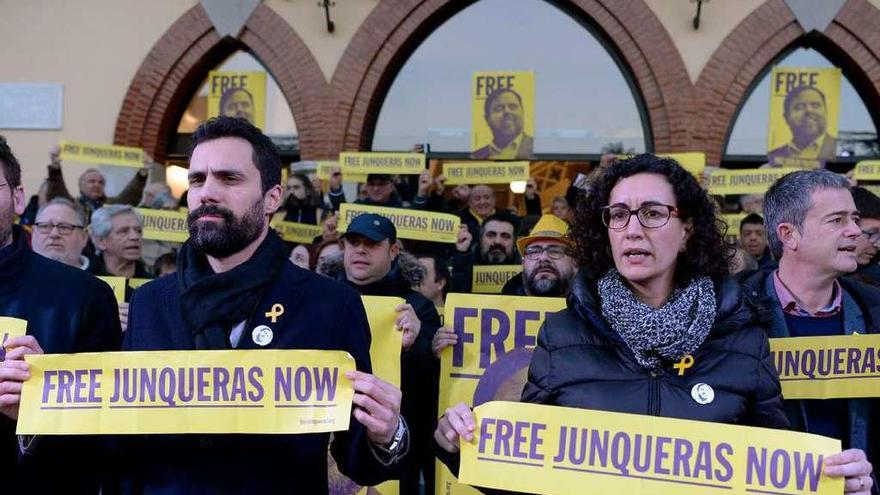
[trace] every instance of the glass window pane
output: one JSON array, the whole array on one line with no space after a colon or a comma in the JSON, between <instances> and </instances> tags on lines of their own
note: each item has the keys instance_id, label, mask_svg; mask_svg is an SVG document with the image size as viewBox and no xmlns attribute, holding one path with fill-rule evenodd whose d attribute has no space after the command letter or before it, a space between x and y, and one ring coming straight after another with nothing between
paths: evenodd
<instances>
[{"instance_id":1,"label":"glass window pane","mask_svg":"<svg viewBox=\"0 0 880 495\"><path fill-rule=\"evenodd\" d=\"M409 150L417 143L430 143L433 151L470 152L471 110L470 97L472 74L479 71L535 71L535 153L600 153L609 143L621 143L625 150L644 151L646 146L642 123L634 96L621 71L607 51L587 29L561 10L541 0L482 0L458 13L432 33L416 50L396 77L380 111L372 145L373 150Z\"/></svg>"},{"instance_id":2,"label":"glass window pane","mask_svg":"<svg viewBox=\"0 0 880 495\"><path fill-rule=\"evenodd\" d=\"M748 97L738 116L726 148L726 155L766 155L769 112L770 88L770 73L769 71ZM859 141L866 139L876 139L877 132L865 104L845 76L841 79L841 94L839 119L838 156L865 156L870 150ZM809 67L835 67L832 63L820 53L811 49L800 48L793 51L776 64L780 66Z\"/></svg>"}]
</instances>

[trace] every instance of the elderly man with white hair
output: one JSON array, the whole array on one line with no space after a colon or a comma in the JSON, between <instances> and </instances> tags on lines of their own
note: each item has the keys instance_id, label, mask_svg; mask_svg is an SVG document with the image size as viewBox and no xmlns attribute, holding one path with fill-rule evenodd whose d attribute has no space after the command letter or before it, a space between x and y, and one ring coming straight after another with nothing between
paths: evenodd
<instances>
[{"instance_id":1,"label":"elderly man with white hair","mask_svg":"<svg viewBox=\"0 0 880 495\"><path fill-rule=\"evenodd\" d=\"M98 276L118 276L128 278L153 278L141 260L143 219L139 212L129 205L107 205L95 211L92 217L92 222L90 227L91 237L97 253L91 264L89 271Z\"/></svg>"}]
</instances>

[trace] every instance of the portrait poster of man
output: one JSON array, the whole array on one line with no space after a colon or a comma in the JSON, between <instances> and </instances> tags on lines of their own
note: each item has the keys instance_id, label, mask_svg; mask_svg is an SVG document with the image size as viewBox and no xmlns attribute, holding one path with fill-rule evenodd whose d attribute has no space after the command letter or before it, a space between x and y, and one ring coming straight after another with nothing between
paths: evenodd
<instances>
[{"instance_id":1,"label":"portrait poster of man","mask_svg":"<svg viewBox=\"0 0 880 495\"><path fill-rule=\"evenodd\" d=\"M257 127L263 129L265 128L266 93L266 73L258 71L210 71L208 79L208 97L207 114L208 118L220 115L245 118Z\"/></svg>"},{"instance_id":2,"label":"portrait poster of man","mask_svg":"<svg viewBox=\"0 0 880 495\"><path fill-rule=\"evenodd\" d=\"M823 168L826 162L834 160L836 155L840 97L841 71L837 68L775 67L771 74L770 112L768 138L768 163L775 167Z\"/></svg>"},{"instance_id":3,"label":"portrait poster of man","mask_svg":"<svg viewBox=\"0 0 880 495\"><path fill-rule=\"evenodd\" d=\"M517 72L477 72L473 74L472 89L472 135L471 158L481 160L519 160L531 158L533 150L534 122L534 73L529 71Z\"/></svg>"}]
</instances>

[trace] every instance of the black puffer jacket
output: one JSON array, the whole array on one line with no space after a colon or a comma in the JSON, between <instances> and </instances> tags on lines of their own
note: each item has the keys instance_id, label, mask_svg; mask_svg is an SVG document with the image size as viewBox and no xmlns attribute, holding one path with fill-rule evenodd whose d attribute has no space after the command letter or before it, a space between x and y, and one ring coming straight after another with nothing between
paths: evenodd
<instances>
[{"instance_id":1,"label":"black puffer jacket","mask_svg":"<svg viewBox=\"0 0 880 495\"><path fill-rule=\"evenodd\" d=\"M595 283L578 274L565 310L548 316L538 335L538 344L531 362L528 382L523 390L522 401L563 406L784 429L788 424L784 413L779 380L770 358L768 339L756 320L756 314L743 298L736 283L729 279L716 283L717 312L714 324L705 341L693 354L693 364L680 376L673 363L666 363L659 374L653 375L638 364L629 348L602 316ZM708 384L714 392L714 401L700 405L692 395L692 390L699 383Z\"/></svg>"}]
</instances>

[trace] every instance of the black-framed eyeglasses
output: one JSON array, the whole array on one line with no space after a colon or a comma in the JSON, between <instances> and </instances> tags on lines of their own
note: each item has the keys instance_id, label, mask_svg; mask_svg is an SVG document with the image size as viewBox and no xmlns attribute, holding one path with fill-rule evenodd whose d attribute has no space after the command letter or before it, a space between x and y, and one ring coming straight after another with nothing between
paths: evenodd
<instances>
[{"instance_id":1,"label":"black-framed eyeglasses","mask_svg":"<svg viewBox=\"0 0 880 495\"><path fill-rule=\"evenodd\" d=\"M602 220L604 225L608 228L614 230L624 230L628 225L632 216L635 215L642 227L651 229L665 226L673 215L678 215L679 209L674 206L656 203L646 204L637 209L632 210L623 206L606 206L602 208Z\"/></svg>"},{"instance_id":2,"label":"black-framed eyeglasses","mask_svg":"<svg viewBox=\"0 0 880 495\"><path fill-rule=\"evenodd\" d=\"M68 235L72 234L74 230L84 228L84 226L64 223L38 222L33 225L38 231L38 232L45 235L50 234L53 228L57 228L60 235Z\"/></svg>"},{"instance_id":3,"label":"black-framed eyeglasses","mask_svg":"<svg viewBox=\"0 0 880 495\"><path fill-rule=\"evenodd\" d=\"M545 246L547 247L535 246L529 246L525 248L523 255L526 259L533 261L540 259L541 255L546 252L548 257L553 260L558 260L566 256L570 256L572 253L570 249L565 246L557 245Z\"/></svg>"}]
</instances>

